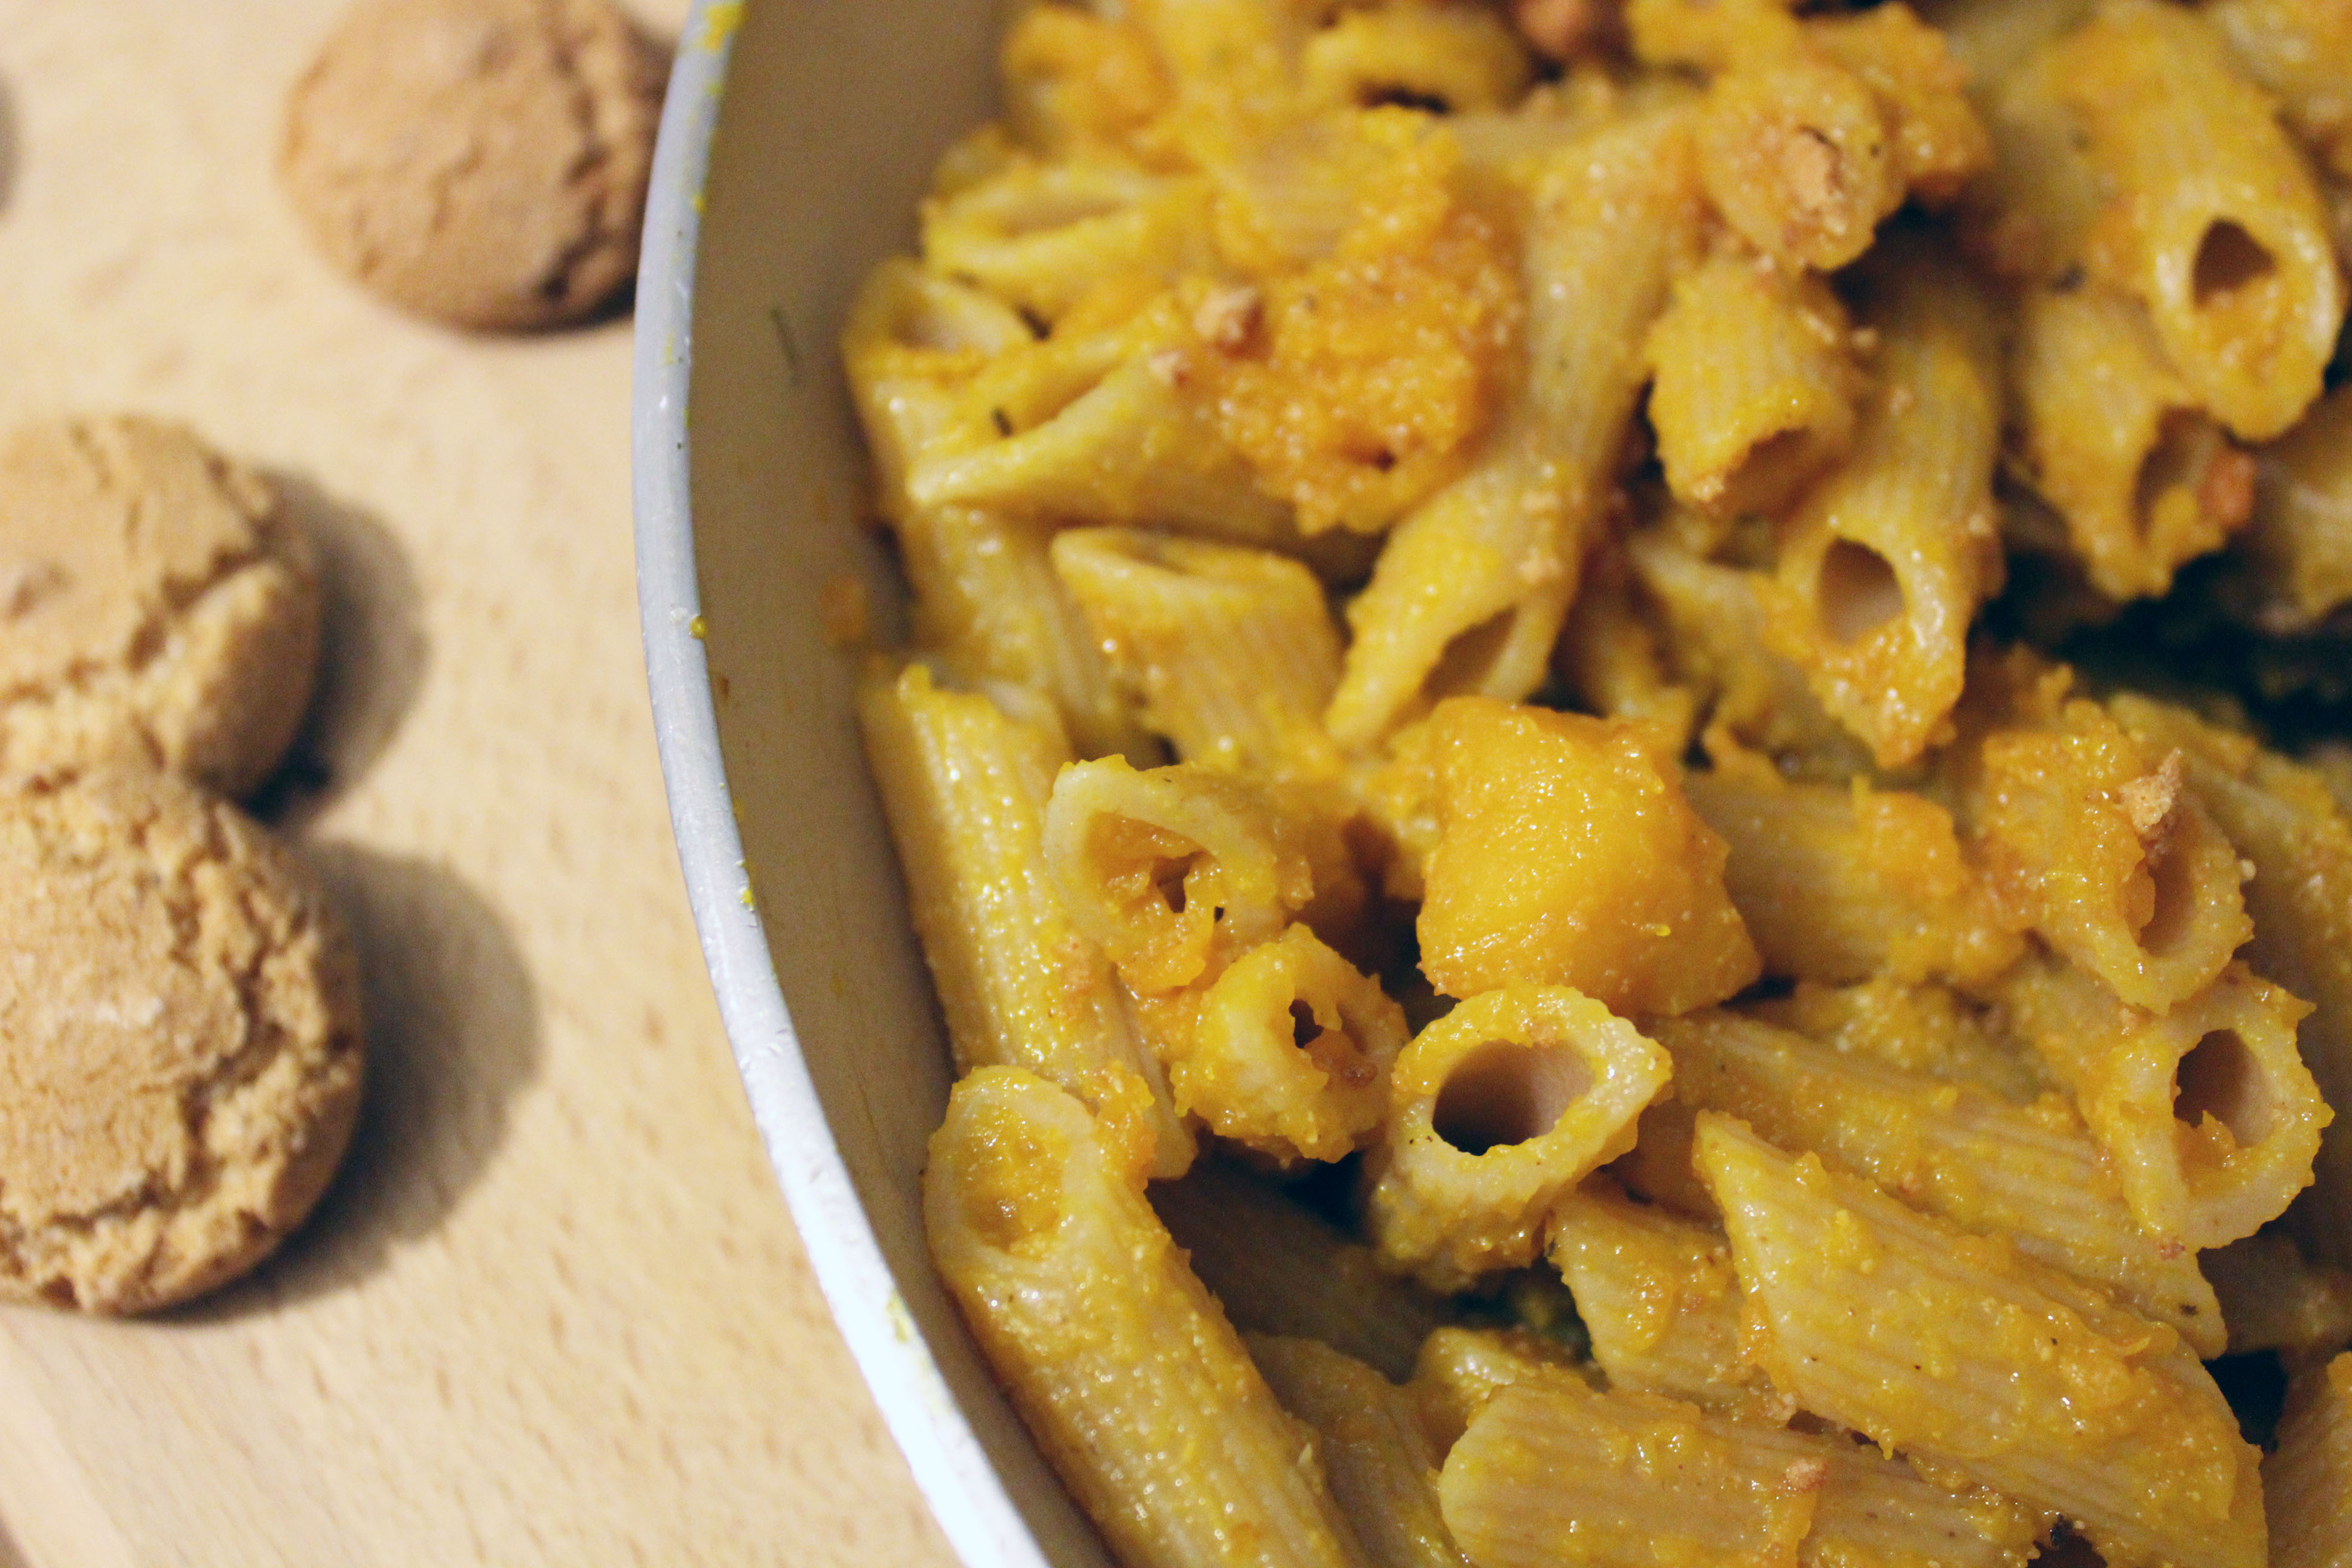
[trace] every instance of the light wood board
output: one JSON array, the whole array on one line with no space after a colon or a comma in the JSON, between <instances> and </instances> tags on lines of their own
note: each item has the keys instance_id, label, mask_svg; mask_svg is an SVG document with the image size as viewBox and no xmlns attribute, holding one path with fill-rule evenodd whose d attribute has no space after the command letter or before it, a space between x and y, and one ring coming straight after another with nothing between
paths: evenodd
<instances>
[{"instance_id":1,"label":"light wood board","mask_svg":"<svg viewBox=\"0 0 2352 1568\"><path fill-rule=\"evenodd\" d=\"M0 424L69 411L139 410L180 418L279 479L327 544L334 593L327 688L305 746L326 779L279 807L358 925L367 967L373 1071L358 1147L318 1217L262 1273L204 1304L143 1323L0 1310L0 1566L171 1564L625 1563L946 1564L950 1558L837 1341L763 1160L720 1031L675 869L639 660L629 536L626 318L546 338L471 339L404 319L346 286L309 253L273 181L283 96L335 16L334 0L0 0ZM648 0L639 14L674 32L684 0Z\"/></svg>"}]
</instances>

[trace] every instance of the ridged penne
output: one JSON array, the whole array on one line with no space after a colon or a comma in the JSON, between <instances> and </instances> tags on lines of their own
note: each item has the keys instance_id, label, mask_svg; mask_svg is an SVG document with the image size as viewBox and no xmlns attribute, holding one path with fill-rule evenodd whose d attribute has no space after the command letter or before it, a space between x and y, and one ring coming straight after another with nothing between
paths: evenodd
<instances>
[{"instance_id":1,"label":"ridged penne","mask_svg":"<svg viewBox=\"0 0 2352 1568\"><path fill-rule=\"evenodd\" d=\"M1857 1056L1905 1071L1970 1085L2018 1104L2030 1104L2053 1084L2034 1052L2000 1028L1994 1011L1943 986L1871 979L1841 988L1800 981L1787 997L1744 1001L1735 1010L1815 1040L1845 1055Z\"/></svg>"},{"instance_id":2,"label":"ridged penne","mask_svg":"<svg viewBox=\"0 0 2352 1568\"><path fill-rule=\"evenodd\" d=\"M2252 523L2246 537L2246 551L2255 583L2262 627L2269 631L2292 631L2313 625L2352 597L2352 390L2339 389L2324 396L2290 432L2258 453Z\"/></svg>"},{"instance_id":3,"label":"ridged penne","mask_svg":"<svg viewBox=\"0 0 2352 1568\"><path fill-rule=\"evenodd\" d=\"M1922 1480L1908 1466L1832 1435L1814 1435L1734 1420L1655 1396L1597 1391L1552 1378L1505 1385L1481 1406L1446 1458L1438 1486L1445 1521L1479 1568L1548 1568L1559 1563L1644 1568L1661 1562L1796 1563L1815 1568L1866 1563L1979 1568L2022 1564L2045 1518L1982 1490L1958 1495Z\"/></svg>"},{"instance_id":4,"label":"ridged penne","mask_svg":"<svg viewBox=\"0 0 2352 1568\"><path fill-rule=\"evenodd\" d=\"M1713 1011L1654 1023L1653 1032L1675 1058L1675 1097L1683 1103L1738 1117L1778 1146L1872 1179L1912 1206L1979 1235L2007 1237L2023 1254L2105 1288L2142 1316L2168 1326L2204 1355L2221 1354L2226 1339L2221 1308L2189 1250L2167 1236L2141 1228L2098 1145L2060 1106L2018 1106L1981 1091L1857 1059L1756 1020Z\"/></svg>"},{"instance_id":5,"label":"ridged penne","mask_svg":"<svg viewBox=\"0 0 2352 1568\"><path fill-rule=\"evenodd\" d=\"M859 715L867 758L889 819L915 925L933 976L959 1071L992 1064L1020 1066L1099 1104L1123 1073L1150 1087L1155 1175L1179 1175L1193 1156L1193 1138L1175 1115L1158 1061L1139 1040L1107 955L1074 925L1054 887L1043 843L1045 812L1056 768L1067 761L1066 744L1047 727L1011 716L986 695L940 690L919 663L893 675L870 676L860 693ZM976 926L966 915L976 906L999 911L1003 926Z\"/></svg>"},{"instance_id":6,"label":"ridged penne","mask_svg":"<svg viewBox=\"0 0 2352 1568\"><path fill-rule=\"evenodd\" d=\"M1592 1387L1601 1386L1599 1368L1577 1359L1560 1343L1523 1329L1476 1328L1449 1325L1432 1331L1421 1348L1408 1388L1414 1399L1423 1426L1441 1456L1461 1438L1475 1413L1499 1389L1522 1381L1538 1383L1563 1378Z\"/></svg>"},{"instance_id":7,"label":"ridged penne","mask_svg":"<svg viewBox=\"0 0 2352 1568\"><path fill-rule=\"evenodd\" d=\"M2352 1352L2298 1369L2291 1378L2275 1450L2263 1463L2263 1475L2270 1511L2273 1568L2342 1568L2352 1560Z\"/></svg>"},{"instance_id":8,"label":"ridged penne","mask_svg":"<svg viewBox=\"0 0 2352 1568\"><path fill-rule=\"evenodd\" d=\"M1440 1512L1435 1479L1442 1458L1421 1423L1415 1400L1374 1369L1314 1340L1252 1335L1247 1342L1253 1357L1285 1408L1317 1430L1333 1498L1358 1533L1369 1560L1380 1568L1472 1568L1453 1543Z\"/></svg>"},{"instance_id":9,"label":"ridged penne","mask_svg":"<svg viewBox=\"0 0 2352 1568\"><path fill-rule=\"evenodd\" d=\"M1181 274L1214 265L1208 239L1213 192L1205 179L1165 176L1109 160L1061 159L1045 162L1022 156L985 179L925 202L922 214L922 247L926 265L939 275L970 278L1044 320L1054 321L1103 281L1145 276L1171 282Z\"/></svg>"},{"instance_id":10,"label":"ridged penne","mask_svg":"<svg viewBox=\"0 0 2352 1568\"><path fill-rule=\"evenodd\" d=\"M2003 980L1999 994L2011 1025L2040 1051L2053 1075L2071 1088L2086 1125L2104 1148L2135 1216L2154 1235L2193 1248L2215 1247L2250 1234L2280 1213L2312 1179L2313 1160L2331 1114L2296 1050L2296 1026L2310 1006L2234 963L2206 988L2158 1016L2126 1005L2095 977L2064 963L2035 957Z\"/></svg>"},{"instance_id":11,"label":"ridged penne","mask_svg":"<svg viewBox=\"0 0 2352 1568\"><path fill-rule=\"evenodd\" d=\"M2181 759L2139 745L2096 704L2080 698L2064 705L2054 722L1997 729L1981 741L1982 851L2000 889L2042 938L2134 1006L2159 1012L2210 984L2252 932L2239 885L2246 879L2236 847L2183 781Z\"/></svg>"},{"instance_id":12,"label":"ridged penne","mask_svg":"<svg viewBox=\"0 0 2352 1568\"><path fill-rule=\"evenodd\" d=\"M2147 0L2108 0L2091 23L2055 46L2054 78L2061 99L2077 115L2091 162L2116 191L2088 248L2095 270L2145 302L2168 358L2207 409L2243 438L2262 440L2285 431L2316 396L2344 316L2345 298L2326 215L2305 155L2287 139L2271 99L2235 70L2222 38L2196 11Z\"/></svg>"},{"instance_id":13,"label":"ridged penne","mask_svg":"<svg viewBox=\"0 0 2352 1568\"><path fill-rule=\"evenodd\" d=\"M1373 1252L1263 1180L1205 1159L1179 1180L1154 1183L1150 1198L1195 1270L1235 1323L1249 1332L1316 1339L1399 1380L1411 1376L1424 1341L1452 1319L1450 1302L1380 1270Z\"/></svg>"},{"instance_id":14,"label":"ridged penne","mask_svg":"<svg viewBox=\"0 0 2352 1568\"><path fill-rule=\"evenodd\" d=\"M1223 1313L1194 1276L1142 1195L1142 1180L1079 1101L1020 1069L984 1068L957 1084L924 1172L924 1217L933 1258L958 1306L1045 1453L1121 1559L1140 1568L1227 1568L1234 1563L1350 1565L1366 1562L1326 1485L1312 1436L1276 1401Z\"/></svg>"},{"instance_id":15,"label":"ridged penne","mask_svg":"<svg viewBox=\"0 0 2352 1568\"><path fill-rule=\"evenodd\" d=\"M1170 739L1181 758L1266 777L1327 777L1339 771L1339 757L1320 721L1339 677L1341 642L1320 582L1298 561L1267 551L1133 530L1083 528L1064 531L1052 542L1052 567L1121 681L1139 695L1143 723Z\"/></svg>"},{"instance_id":16,"label":"ridged penne","mask_svg":"<svg viewBox=\"0 0 2352 1568\"><path fill-rule=\"evenodd\" d=\"M2254 870L2244 890L2255 933L2244 954L2252 968L2313 1004L2297 1037L2301 1056L2330 1106L2352 1105L2352 827L2318 773L2200 721L2184 710L2137 697L2118 696L2111 706L2119 721L2147 746L2179 747L2189 784ZM2352 1123L2339 1116L2324 1134L2309 1188L2291 1217L2292 1228L2315 1260L2352 1269Z\"/></svg>"},{"instance_id":17,"label":"ridged penne","mask_svg":"<svg viewBox=\"0 0 2352 1568\"><path fill-rule=\"evenodd\" d=\"M1652 327L1643 350L1655 378L1647 408L1669 488L1679 500L1726 515L1775 510L1824 466L1843 455L1851 443L1863 377L1851 350L1851 329L1843 308L1821 280L1751 255L1720 254L1675 281L1666 310Z\"/></svg>"},{"instance_id":18,"label":"ridged penne","mask_svg":"<svg viewBox=\"0 0 2352 1568\"><path fill-rule=\"evenodd\" d=\"M1968 623L2002 576L1990 488L2000 423L2000 392L1992 317L1978 287L1952 265L1915 247L1873 265L1865 322L1880 332L1875 389L1863 409L1852 455L1808 495L1781 528L1777 575L1763 586L1772 646L1805 667L1822 706L1869 745L1881 767L1910 762L1936 739L1962 688Z\"/></svg>"},{"instance_id":19,"label":"ridged penne","mask_svg":"<svg viewBox=\"0 0 2352 1568\"><path fill-rule=\"evenodd\" d=\"M1044 811L1040 844L1045 864L1073 926L1108 955L1128 984L1141 993L1165 992L1213 977L1238 954L1275 936L1313 894L1312 868L1302 847L1262 788L1193 763L1140 771L1115 757L1065 767L1055 779Z\"/></svg>"},{"instance_id":20,"label":"ridged penne","mask_svg":"<svg viewBox=\"0 0 2352 1568\"><path fill-rule=\"evenodd\" d=\"M1659 1207L1630 1202L1604 1178L1596 1176L1553 1206L1546 1228L1546 1255L1568 1284L1591 1340L1593 1355L1614 1388L1661 1395L1714 1409L1755 1410L1769 1395L1752 1386L1740 1343L1740 1294L1722 1230Z\"/></svg>"},{"instance_id":21,"label":"ridged penne","mask_svg":"<svg viewBox=\"0 0 2352 1568\"><path fill-rule=\"evenodd\" d=\"M1692 773L1683 781L1691 804L1729 846L1725 883L1771 976L1842 984L1881 975L1896 981L1990 979L2022 953L2023 940L1963 851L1948 813L1930 800L1910 792L1788 782L1772 768L1745 767Z\"/></svg>"},{"instance_id":22,"label":"ridged penne","mask_svg":"<svg viewBox=\"0 0 2352 1568\"><path fill-rule=\"evenodd\" d=\"M1242 954L1202 993L1187 1042L1166 1062L1170 1084L1179 1112L1202 1118L1214 1133L1283 1163L1338 1160L1370 1140L1387 1111L1389 1069L1409 1037L1402 1009L1373 980L1357 970L1303 925L1292 925L1281 936Z\"/></svg>"},{"instance_id":23,"label":"ridged penne","mask_svg":"<svg viewBox=\"0 0 2352 1568\"><path fill-rule=\"evenodd\" d=\"M2164 593L2179 564L2219 548L2251 515L2254 497L2252 458L2234 445L2166 360L2144 308L2137 301L2092 283L2068 290L2031 288L2023 300L2011 364L2032 482L2066 521L2069 541L2097 589L2117 600Z\"/></svg>"},{"instance_id":24,"label":"ridged penne","mask_svg":"<svg viewBox=\"0 0 2352 1568\"><path fill-rule=\"evenodd\" d=\"M1434 697L1466 690L1517 701L1539 684L1613 480L1642 379L1638 338L1663 305L1671 267L1695 242L1698 211L1687 158L1688 116L1670 109L1612 125L1542 160L1526 174L1524 260L1528 308L1523 332L1524 385L1488 433L1468 472L1413 508L1390 538L1367 588L1347 610L1354 635L1326 723L1344 751L1366 751Z\"/></svg>"},{"instance_id":25,"label":"ridged penne","mask_svg":"<svg viewBox=\"0 0 2352 1568\"><path fill-rule=\"evenodd\" d=\"M2189 1568L2262 1568L2265 1531L2256 1450L2241 1440L2234 1417L2210 1376L2179 1336L2119 1308L2095 1288L1912 1211L1866 1184L1779 1152L1730 1117L1701 1116L1697 1160L1722 1207L1743 1289L1769 1334L1765 1361L1776 1385L1813 1413L2072 1521L2108 1560L2166 1561Z\"/></svg>"},{"instance_id":26,"label":"ridged penne","mask_svg":"<svg viewBox=\"0 0 2352 1568\"><path fill-rule=\"evenodd\" d=\"M1391 1068L1389 1116L1368 1163L1368 1226L1384 1260L1439 1289L1460 1289L1486 1272L1528 1264L1538 1254L1545 1214L1559 1194L1632 1145L1635 1119L1665 1083L1669 1069L1664 1052L1598 1002L1563 987L1511 986L1470 998L1417 1035Z\"/></svg>"}]
</instances>

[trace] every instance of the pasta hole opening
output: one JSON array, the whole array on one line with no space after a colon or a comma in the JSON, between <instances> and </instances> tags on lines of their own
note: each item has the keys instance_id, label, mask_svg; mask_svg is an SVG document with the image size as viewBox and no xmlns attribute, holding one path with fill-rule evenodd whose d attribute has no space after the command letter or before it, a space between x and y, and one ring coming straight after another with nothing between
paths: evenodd
<instances>
[{"instance_id":1,"label":"pasta hole opening","mask_svg":"<svg viewBox=\"0 0 2352 1568\"><path fill-rule=\"evenodd\" d=\"M1359 85L1353 96L1360 109L1370 110L1386 107L1402 108L1441 116L1452 113L1451 102L1440 94L1421 89L1405 83L1368 81Z\"/></svg>"},{"instance_id":2,"label":"pasta hole opening","mask_svg":"<svg viewBox=\"0 0 2352 1568\"><path fill-rule=\"evenodd\" d=\"M1524 1143L1549 1133L1567 1111L1592 1087L1592 1075L1576 1052L1563 1045L1488 1041L1470 1051L1456 1063L1438 1094L1433 1113L1433 1129L1448 1145L1473 1156Z\"/></svg>"},{"instance_id":3,"label":"pasta hole opening","mask_svg":"<svg viewBox=\"0 0 2352 1568\"><path fill-rule=\"evenodd\" d=\"M2237 1148L2256 1145L2270 1133L2273 1112L2252 1051L2234 1030L2224 1029L2209 1031L2179 1060L2175 1075L2174 1115L2186 1128L2200 1129L2209 1116L2225 1129Z\"/></svg>"},{"instance_id":4,"label":"pasta hole opening","mask_svg":"<svg viewBox=\"0 0 2352 1568\"><path fill-rule=\"evenodd\" d=\"M2200 491L2204 476L2223 443L2220 429L2213 422L2193 410L2171 410L2163 414L2154 443L2141 463L2135 481L2133 514L2136 524L2144 535L2155 519L2162 497L2176 490Z\"/></svg>"},{"instance_id":5,"label":"pasta hole opening","mask_svg":"<svg viewBox=\"0 0 2352 1568\"><path fill-rule=\"evenodd\" d=\"M1302 1049L1309 1047L1324 1031L1316 1019L1311 1005L1303 999L1295 999L1290 1004L1288 1013L1292 1027L1292 1040L1294 1046Z\"/></svg>"},{"instance_id":6,"label":"pasta hole opening","mask_svg":"<svg viewBox=\"0 0 2352 1568\"><path fill-rule=\"evenodd\" d=\"M1876 551L1847 539L1834 540L1822 559L1816 601L1821 623L1833 641L1844 646L1856 643L1904 614L1906 602L1899 579L1892 564Z\"/></svg>"},{"instance_id":7,"label":"pasta hole opening","mask_svg":"<svg viewBox=\"0 0 2352 1568\"><path fill-rule=\"evenodd\" d=\"M1811 433L1798 428L1776 432L1753 443L1742 453L1727 475L1718 509L1742 512L1775 510L1791 498L1814 468L1821 450Z\"/></svg>"},{"instance_id":8,"label":"pasta hole opening","mask_svg":"<svg viewBox=\"0 0 2352 1568\"><path fill-rule=\"evenodd\" d=\"M1510 640L1516 619L1514 612L1507 612L1455 635L1446 645L1423 688L1432 699L1479 691Z\"/></svg>"},{"instance_id":9,"label":"pasta hole opening","mask_svg":"<svg viewBox=\"0 0 2352 1568\"><path fill-rule=\"evenodd\" d=\"M2196 308L2205 310L2227 305L2274 278L2278 268L2273 254L2233 221L2222 220L2210 225L2200 240L2193 266L2192 287Z\"/></svg>"},{"instance_id":10,"label":"pasta hole opening","mask_svg":"<svg viewBox=\"0 0 2352 1568\"><path fill-rule=\"evenodd\" d=\"M1187 908L1187 882L1192 862L1188 859L1155 861L1151 872L1151 882L1171 915L1182 915Z\"/></svg>"},{"instance_id":11,"label":"pasta hole opening","mask_svg":"<svg viewBox=\"0 0 2352 1568\"><path fill-rule=\"evenodd\" d=\"M1372 1083L1379 1071L1345 1025L1344 1013L1341 1025L1325 1029L1318 1020L1316 1008L1304 998L1294 1000L1290 1007L1294 1043L1318 1070L1333 1082L1350 1090Z\"/></svg>"},{"instance_id":12,"label":"pasta hole opening","mask_svg":"<svg viewBox=\"0 0 2352 1568\"><path fill-rule=\"evenodd\" d=\"M2162 957L2174 952L2192 937L2198 928L2199 897L2195 862L2200 857L2191 852L2191 825L2186 820L2173 831L2173 837L2161 854L2151 854L2148 868L2153 885L2149 916L2137 934L2141 949L2152 957Z\"/></svg>"}]
</instances>

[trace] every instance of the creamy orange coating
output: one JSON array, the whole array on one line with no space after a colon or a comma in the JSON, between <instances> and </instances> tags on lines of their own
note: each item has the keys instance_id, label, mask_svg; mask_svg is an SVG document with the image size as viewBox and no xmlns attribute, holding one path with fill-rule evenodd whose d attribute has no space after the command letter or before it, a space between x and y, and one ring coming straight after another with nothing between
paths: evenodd
<instances>
[{"instance_id":1,"label":"creamy orange coating","mask_svg":"<svg viewBox=\"0 0 2352 1568\"><path fill-rule=\"evenodd\" d=\"M1675 763L1656 756L1654 733L1643 726L1465 697L1442 703L1431 718L1440 837L1426 863L1426 896L1419 920L1423 971L1443 993L1464 998L1515 981L1572 986L1622 1013L1678 1012L1721 999L1752 981L1760 968L1755 947L1724 889L1725 843L1687 804Z\"/></svg>"},{"instance_id":2,"label":"creamy orange coating","mask_svg":"<svg viewBox=\"0 0 2352 1568\"><path fill-rule=\"evenodd\" d=\"M1362 177L1381 187L1361 193L1366 214L1329 256L1266 280L1243 319L1215 313L1210 301L1198 318L1217 352L1200 356L1225 436L1256 470L1268 491L1294 503L1307 532L1339 526L1377 530L1458 471L1467 444L1486 425L1496 403L1522 310L1511 235L1502 217L1463 199L1451 137L1418 131L1393 157L1370 162Z\"/></svg>"}]
</instances>

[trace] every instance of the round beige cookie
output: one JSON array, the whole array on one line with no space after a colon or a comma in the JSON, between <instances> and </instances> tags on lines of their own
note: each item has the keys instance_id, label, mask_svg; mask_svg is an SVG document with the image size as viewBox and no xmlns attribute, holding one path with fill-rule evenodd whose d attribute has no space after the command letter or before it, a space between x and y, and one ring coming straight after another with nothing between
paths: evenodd
<instances>
[{"instance_id":1,"label":"round beige cookie","mask_svg":"<svg viewBox=\"0 0 2352 1568\"><path fill-rule=\"evenodd\" d=\"M241 796L271 772L299 727L315 680L323 606L312 546L262 479L216 455L183 426L122 416L26 426L0 441L0 772L18 777L110 762L163 767Z\"/></svg>"},{"instance_id":2,"label":"round beige cookie","mask_svg":"<svg viewBox=\"0 0 2352 1568\"><path fill-rule=\"evenodd\" d=\"M602 305L634 271L663 82L659 56L608 0L358 0L292 91L280 171L291 201L327 257L366 287L406 309L460 326L534 329L575 319Z\"/></svg>"},{"instance_id":3,"label":"round beige cookie","mask_svg":"<svg viewBox=\"0 0 2352 1568\"><path fill-rule=\"evenodd\" d=\"M354 956L318 889L281 844L235 808L166 775L107 773L0 794L0 1297L120 1313L160 1308L225 1282L267 1255L314 1205L348 1142L359 1100L362 1064Z\"/></svg>"}]
</instances>

